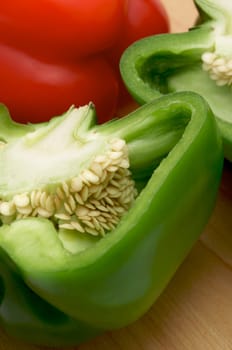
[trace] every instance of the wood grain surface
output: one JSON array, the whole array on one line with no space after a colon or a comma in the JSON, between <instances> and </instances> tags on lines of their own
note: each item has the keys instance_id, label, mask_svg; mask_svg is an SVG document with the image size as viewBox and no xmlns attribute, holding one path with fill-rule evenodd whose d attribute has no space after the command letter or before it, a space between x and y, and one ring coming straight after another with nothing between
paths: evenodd
<instances>
[{"instance_id":1,"label":"wood grain surface","mask_svg":"<svg viewBox=\"0 0 232 350\"><path fill-rule=\"evenodd\" d=\"M70 348L70 350L153 350L232 350L232 192L231 188L232 172L232 166L226 163L222 182L215 210L208 225L201 237L164 292L147 314L138 321L126 328L105 334L88 343L75 348ZM171 30L174 32L187 30L193 24L196 17L196 10L191 0L162 0L171 20ZM0 330L0 350L41 350L46 348L31 346L15 341Z\"/></svg>"}]
</instances>

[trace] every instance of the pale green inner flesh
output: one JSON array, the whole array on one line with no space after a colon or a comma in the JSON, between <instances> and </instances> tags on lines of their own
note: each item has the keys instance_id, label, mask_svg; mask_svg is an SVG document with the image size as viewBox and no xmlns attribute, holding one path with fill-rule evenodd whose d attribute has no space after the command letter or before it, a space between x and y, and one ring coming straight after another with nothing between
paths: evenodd
<instances>
[{"instance_id":1,"label":"pale green inner flesh","mask_svg":"<svg viewBox=\"0 0 232 350\"><path fill-rule=\"evenodd\" d=\"M186 70L180 70L175 74L169 76L168 81L168 91L192 91L197 93L204 97L207 101L211 107L215 115L219 118L226 121L230 122L232 121L231 106L232 92L231 87L227 86L217 86L213 80L211 80L207 73L203 71L201 65L197 66L192 66L191 69L187 68Z\"/></svg>"},{"instance_id":2,"label":"pale green inner flesh","mask_svg":"<svg viewBox=\"0 0 232 350\"><path fill-rule=\"evenodd\" d=\"M46 128L27 134L26 137L21 138L3 148L0 154L0 166L1 170L0 183L0 196L3 198L9 198L14 194L29 191L49 185L51 187L54 185L74 176L81 171L81 169L86 168L95 155L103 153L106 146L107 140L94 133L88 133L82 137L74 134L77 127L78 113L82 115L83 111L79 109L74 109L67 118L46 134Z\"/></svg>"},{"instance_id":3,"label":"pale green inner flesh","mask_svg":"<svg viewBox=\"0 0 232 350\"><path fill-rule=\"evenodd\" d=\"M228 34L232 33L232 4L231 0L195 0L198 6L203 9L203 11L209 15L214 21L213 25L214 25L217 32L220 33Z\"/></svg>"}]
</instances>

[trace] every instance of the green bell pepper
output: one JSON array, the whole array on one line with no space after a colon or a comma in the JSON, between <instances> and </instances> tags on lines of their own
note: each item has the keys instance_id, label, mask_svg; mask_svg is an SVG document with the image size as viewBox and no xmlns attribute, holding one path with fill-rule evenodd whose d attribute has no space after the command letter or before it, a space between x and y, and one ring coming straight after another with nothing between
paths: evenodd
<instances>
[{"instance_id":1,"label":"green bell pepper","mask_svg":"<svg viewBox=\"0 0 232 350\"><path fill-rule=\"evenodd\" d=\"M20 125L11 120L6 108L1 107L0 132L1 147L0 152L0 215L2 224L0 228L0 323L9 334L30 343L51 346L61 346L79 344L105 331L125 326L135 321L148 310L164 289L198 238L208 221L214 207L221 176L223 161L222 143L213 114L204 99L193 93L174 93L145 105L123 118L100 125L95 125L95 113L92 105L71 109L62 116L54 118L47 123L34 125ZM71 196L76 201L74 206ZM97 161L102 167L96 166Z\"/></svg>"},{"instance_id":2,"label":"green bell pepper","mask_svg":"<svg viewBox=\"0 0 232 350\"><path fill-rule=\"evenodd\" d=\"M232 118L231 113L232 105L231 101L232 97L231 87L232 81L232 11L231 0L194 0L199 12L199 17L196 26L192 28L188 32L167 34L148 37L130 46L123 55L120 63L122 76L128 89L137 101L142 104L164 94L180 91L192 91L198 93L205 98L210 105L216 117L223 139L225 157L232 162Z\"/></svg>"}]
</instances>

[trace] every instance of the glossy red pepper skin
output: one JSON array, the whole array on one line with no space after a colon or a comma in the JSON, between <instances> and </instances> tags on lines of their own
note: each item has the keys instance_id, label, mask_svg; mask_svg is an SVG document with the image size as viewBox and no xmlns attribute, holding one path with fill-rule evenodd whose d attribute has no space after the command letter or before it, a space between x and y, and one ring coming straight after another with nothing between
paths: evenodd
<instances>
[{"instance_id":1,"label":"glossy red pepper skin","mask_svg":"<svg viewBox=\"0 0 232 350\"><path fill-rule=\"evenodd\" d=\"M108 62L101 56L93 56L75 63L71 62L56 62L49 60L44 61L30 56L24 52L2 45L0 45L0 74L1 78L0 91L0 98L9 108L14 117L14 120L22 122L39 122L50 118L51 114L58 115L63 112L64 108L68 109L73 104L87 103L93 99L99 114L103 118L107 118L108 115L113 115L116 107L116 97L118 94L118 85L116 80L116 76ZM105 84L98 85L103 80ZM33 114L29 118L29 112Z\"/></svg>"},{"instance_id":2,"label":"glossy red pepper skin","mask_svg":"<svg viewBox=\"0 0 232 350\"><path fill-rule=\"evenodd\" d=\"M111 0L108 2L105 0L89 0L85 2L81 0L42 0L38 1L22 0L14 0L14 7L10 2L6 2L1 6L0 29L0 38L1 42L12 45L18 48L28 51L32 54L36 53L40 56L47 56L55 58L68 57L72 58L94 54L111 47L112 43L117 39L124 20L124 0Z\"/></svg>"},{"instance_id":3,"label":"glossy red pepper skin","mask_svg":"<svg viewBox=\"0 0 232 350\"><path fill-rule=\"evenodd\" d=\"M4 2L1 7L0 26L0 72L1 78L0 101L8 106L12 116L16 121L25 122L38 122L50 119L54 115L63 113L72 104L78 106L93 101L96 106L98 117L100 122L110 119L117 114L119 109L131 100L122 82L119 72L118 65L120 57L124 49L134 41L144 36L168 31L168 21L165 13L158 0L110 0L92 0L87 3L79 0L74 1L54 0L42 0L38 2L32 2L28 0L16 0L13 7L9 2Z\"/></svg>"}]
</instances>

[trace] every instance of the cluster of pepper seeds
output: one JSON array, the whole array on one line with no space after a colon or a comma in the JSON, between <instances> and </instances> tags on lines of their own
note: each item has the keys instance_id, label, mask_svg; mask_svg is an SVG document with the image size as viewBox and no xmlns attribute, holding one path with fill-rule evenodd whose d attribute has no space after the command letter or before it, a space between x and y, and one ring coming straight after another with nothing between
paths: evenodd
<instances>
[{"instance_id":1,"label":"cluster of pepper seeds","mask_svg":"<svg viewBox=\"0 0 232 350\"><path fill-rule=\"evenodd\" d=\"M207 71L208 72L211 79L215 81L215 83L219 86L227 85L231 85L232 83L232 59L230 58L221 57L215 53L213 52L207 52L202 55L203 66L203 70Z\"/></svg>"},{"instance_id":2,"label":"cluster of pepper seeds","mask_svg":"<svg viewBox=\"0 0 232 350\"><path fill-rule=\"evenodd\" d=\"M34 190L29 193L23 193L15 195L11 201L0 201L0 214L3 222L9 223L15 220L30 217L39 217L48 218L53 221L56 227L71 230L75 230L82 233L88 233L95 236L102 235L115 228L123 214L128 211L137 195L137 191L129 169L129 163L127 147L125 141L120 139L114 139L109 142L109 149L105 154L96 156L90 165L88 169L83 170L79 175L59 185L52 194L45 189Z\"/></svg>"}]
</instances>

